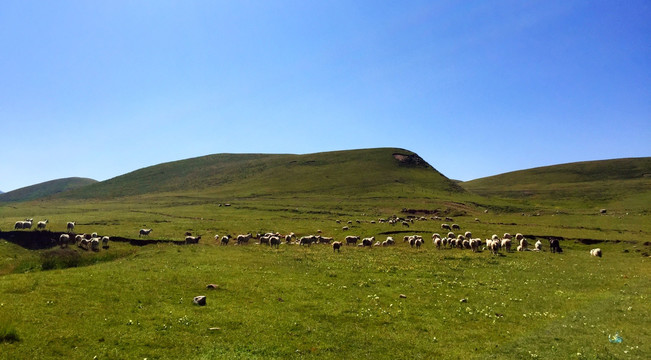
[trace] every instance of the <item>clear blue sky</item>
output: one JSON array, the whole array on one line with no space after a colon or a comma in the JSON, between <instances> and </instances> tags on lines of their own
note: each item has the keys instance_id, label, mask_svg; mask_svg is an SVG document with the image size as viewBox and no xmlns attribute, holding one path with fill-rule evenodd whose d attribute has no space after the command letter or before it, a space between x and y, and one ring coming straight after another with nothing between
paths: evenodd
<instances>
[{"instance_id":1,"label":"clear blue sky","mask_svg":"<svg viewBox=\"0 0 651 360\"><path fill-rule=\"evenodd\" d=\"M7 191L53 179L76 176L105 180L149 165L216 153L306 153L375 147L400 147L415 151L447 177L466 180L532 167L587 160L651 156L651 1L546 0L542 1L271 1L84 1L46 1L2 0L0 10L0 190Z\"/></svg>"}]
</instances>

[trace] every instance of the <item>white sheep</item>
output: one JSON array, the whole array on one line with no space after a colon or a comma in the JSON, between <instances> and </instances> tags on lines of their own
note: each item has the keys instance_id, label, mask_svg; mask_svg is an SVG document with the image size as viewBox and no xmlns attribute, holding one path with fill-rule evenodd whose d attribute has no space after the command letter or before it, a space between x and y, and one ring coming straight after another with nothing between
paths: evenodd
<instances>
[{"instance_id":1,"label":"white sheep","mask_svg":"<svg viewBox=\"0 0 651 360\"><path fill-rule=\"evenodd\" d=\"M105 249L108 249L109 247L108 242L109 244L109 236L103 236L101 239L102 243L102 247Z\"/></svg>"},{"instance_id":2,"label":"white sheep","mask_svg":"<svg viewBox=\"0 0 651 360\"><path fill-rule=\"evenodd\" d=\"M442 243L442 239L440 238L434 238L434 244L438 250L439 248L440 250Z\"/></svg>"},{"instance_id":3,"label":"white sheep","mask_svg":"<svg viewBox=\"0 0 651 360\"><path fill-rule=\"evenodd\" d=\"M96 237L92 237L90 241L90 247L92 251L99 251L100 242L100 238Z\"/></svg>"},{"instance_id":4,"label":"white sheep","mask_svg":"<svg viewBox=\"0 0 651 360\"><path fill-rule=\"evenodd\" d=\"M597 257L602 257L602 250L599 248L594 248L596 249L591 249L590 252L591 255Z\"/></svg>"},{"instance_id":5,"label":"white sheep","mask_svg":"<svg viewBox=\"0 0 651 360\"><path fill-rule=\"evenodd\" d=\"M76 222L67 222L67 232L70 233L75 230L74 229L76 224Z\"/></svg>"},{"instance_id":6,"label":"white sheep","mask_svg":"<svg viewBox=\"0 0 651 360\"><path fill-rule=\"evenodd\" d=\"M69 242L70 242L70 236L67 234L61 234L59 238L59 246L62 248L67 247Z\"/></svg>"},{"instance_id":7,"label":"white sheep","mask_svg":"<svg viewBox=\"0 0 651 360\"><path fill-rule=\"evenodd\" d=\"M150 228L148 229L140 229L139 233L139 237L142 236L147 236L154 230Z\"/></svg>"},{"instance_id":8,"label":"white sheep","mask_svg":"<svg viewBox=\"0 0 651 360\"><path fill-rule=\"evenodd\" d=\"M37 229L45 229L48 223L48 219L47 219L43 221L39 221L37 224Z\"/></svg>"},{"instance_id":9,"label":"white sheep","mask_svg":"<svg viewBox=\"0 0 651 360\"><path fill-rule=\"evenodd\" d=\"M534 245L534 250L537 251L542 251L542 242L539 240L538 239Z\"/></svg>"},{"instance_id":10,"label":"white sheep","mask_svg":"<svg viewBox=\"0 0 651 360\"><path fill-rule=\"evenodd\" d=\"M513 241L509 238L505 238L501 240L501 247L505 248L507 252L511 252L512 242ZM497 241L499 241L498 239Z\"/></svg>"}]
</instances>

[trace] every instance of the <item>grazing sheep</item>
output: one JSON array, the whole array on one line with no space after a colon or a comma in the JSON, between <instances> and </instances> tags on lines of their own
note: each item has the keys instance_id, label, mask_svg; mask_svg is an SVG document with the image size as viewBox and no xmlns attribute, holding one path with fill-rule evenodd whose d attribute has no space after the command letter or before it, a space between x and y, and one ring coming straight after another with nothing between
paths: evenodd
<instances>
[{"instance_id":1,"label":"grazing sheep","mask_svg":"<svg viewBox=\"0 0 651 360\"><path fill-rule=\"evenodd\" d=\"M108 249L109 247L108 242L109 244L109 236L103 236L101 239L102 243L102 247L105 249Z\"/></svg>"},{"instance_id":2,"label":"grazing sheep","mask_svg":"<svg viewBox=\"0 0 651 360\"><path fill-rule=\"evenodd\" d=\"M423 240L419 238L415 240L415 245L418 250L422 245L423 243Z\"/></svg>"},{"instance_id":3,"label":"grazing sheep","mask_svg":"<svg viewBox=\"0 0 651 360\"><path fill-rule=\"evenodd\" d=\"M201 238L201 236L186 236L185 239L185 243L188 244L198 244L198 243Z\"/></svg>"},{"instance_id":4,"label":"grazing sheep","mask_svg":"<svg viewBox=\"0 0 651 360\"><path fill-rule=\"evenodd\" d=\"M236 240L236 244L241 245L241 244L248 243L251 238L252 238L252 234L250 233L242 235L243 234L241 234L237 236Z\"/></svg>"},{"instance_id":5,"label":"grazing sheep","mask_svg":"<svg viewBox=\"0 0 651 360\"><path fill-rule=\"evenodd\" d=\"M455 230L460 230L460 226L457 224L452 224L452 229Z\"/></svg>"},{"instance_id":6,"label":"grazing sheep","mask_svg":"<svg viewBox=\"0 0 651 360\"><path fill-rule=\"evenodd\" d=\"M304 236L299 239L299 245L306 245L311 246L311 244L316 242L317 241L317 237L313 235L308 235L310 236Z\"/></svg>"},{"instance_id":7,"label":"grazing sheep","mask_svg":"<svg viewBox=\"0 0 651 360\"><path fill-rule=\"evenodd\" d=\"M440 238L434 238L433 242L436 247L436 248L440 250L442 243L442 239Z\"/></svg>"},{"instance_id":8,"label":"grazing sheep","mask_svg":"<svg viewBox=\"0 0 651 360\"><path fill-rule=\"evenodd\" d=\"M79 247L85 250L89 250L90 241L88 239L82 238L78 245Z\"/></svg>"},{"instance_id":9,"label":"grazing sheep","mask_svg":"<svg viewBox=\"0 0 651 360\"><path fill-rule=\"evenodd\" d=\"M75 236L75 244L78 245L81 241L82 240L84 239L84 236L80 234L79 234Z\"/></svg>"},{"instance_id":10,"label":"grazing sheep","mask_svg":"<svg viewBox=\"0 0 651 360\"><path fill-rule=\"evenodd\" d=\"M481 239L477 238L470 240L470 246L472 251L474 252L478 252L481 244Z\"/></svg>"},{"instance_id":11,"label":"grazing sheep","mask_svg":"<svg viewBox=\"0 0 651 360\"><path fill-rule=\"evenodd\" d=\"M318 237L317 235L317 242L321 244L330 244L334 239L331 237L324 237L319 235Z\"/></svg>"},{"instance_id":12,"label":"grazing sheep","mask_svg":"<svg viewBox=\"0 0 651 360\"><path fill-rule=\"evenodd\" d=\"M365 247L369 247L373 245L373 241L375 241L375 237L374 236L370 238L366 238L362 239L362 245Z\"/></svg>"},{"instance_id":13,"label":"grazing sheep","mask_svg":"<svg viewBox=\"0 0 651 360\"><path fill-rule=\"evenodd\" d=\"M23 229L24 223L24 221L17 221L16 223L15 221L14 229Z\"/></svg>"},{"instance_id":14,"label":"grazing sheep","mask_svg":"<svg viewBox=\"0 0 651 360\"><path fill-rule=\"evenodd\" d=\"M342 247L342 243L338 241L332 242L333 252L335 251L340 252L340 248Z\"/></svg>"},{"instance_id":15,"label":"grazing sheep","mask_svg":"<svg viewBox=\"0 0 651 360\"><path fill-rule=\"evenodd\" d=\"M521 236L520 240L520 244L518 248L522 248L523 249L518 251L528 251L528 242L525 238ZM517 235L516 238L517 240Z\"/></svg>"},{"instance_id":16,"label":"grazing sheep","mask_svg":"<svg viewBox=\"0 0 651 360\"><path fill-rule=\"evenodd\" d=\"M448 238L456 238L456 236L453 232L449 232L447 235Z\"/></svg>"},{"instance_id":17,"label":"grazing sheep","mask_svg":"<svg viewBox=\"0 0 651 360\"><path fill-rule=\"evenodd\" d=\"M462 248L465 249L471 249L471 247L470 240L466 239L465 238L462 242Z\"/></svg>"},{"instance_id":18,"label":"grazing sheep","mask_svg":"<svg viewBox=\"0 0 651 360\"><path fill-rule=\"evenodd\" d=\"M440 234L436 233L435 232L432 236L432 240L435 240L437 238L441 239L441 238Z\"/></svg>"},{"instance_id":19,"label":"grazing sheep","mask_svg":"<svg viewBox=\"0 0 651 360\"><path fill-rule=\"evenodd\" d=\"M359 236L354 236L350 235L352 236L347 236L345 237L346 245L350 245L351 244L356 245L360 238Z\"/></svg>"},{"instance_id":20,"label":"grazing sheep","mask_svg":"<svg viewBox=\"0 0 651 360\"><path fill-rule=\"evenodd\" d=\"M597 257L602 257L602 250L599 248L594 248L596 249L591 249L590 252L591 255Z\"/></svg>"},{"instance_id":21,"label":"grazing sheep","mask_svg":"<svg viewBox=\"0 0 651 360\"><path fill-rule=\"evenodd\" d=\"M228 245L229 241L231 237L230 235L225 235L221 237L220 245Z\"/></svg>"},{"instance_id":22,"label":"grazing sheep","mask_svg":"<svg viewBox=\"0 0 651 360\"><path fill-rule=\"evenodd\" d=\"M395 240L391 237L389 235L385 241L388 247L389 246L393 245L395 244Z\"/></svg>"},{"instance_id":23,"label":"grazing sheep","mask_svg":"<svg viewBox=\"0 0 651 360\"><path fill-rule=\"evenodd\" d=\"M450 231L452 230L451 226L448 224L445 223L441 224L441 229L444 229Z\"/></svg>"},{"instance_id":24,"label":"grazing sheep","mask_svg":"<svg viewBox=\"0 0 651 360\"><path fill-rule=\"evenodd\" d=\"M517 241L521 241L524 237L521 233L517 233L515 236L515 237Z\"/></svg>"},{"instance_id":25,"label":"grazing sheep","mask_svg":"<svg viewBox=\"0 0 651 360\"><path fill-rule=\"evenodd\" d=\"M48 223L48 219L43 220L45 221L39 221L37 224L37 229L45 229Z\"/></svg>"},{"instance_id":26,"label":"grazing sheep","mask_svg":"<svg viewBox=\"0 0 651 360\"><path fill-rule=\"evenodd\" d=\"M409 223L407 221L403 221L402 224L402 225L406 227L410 227Z\"/></svg>"},{"instance_id":27,"label":"grazing sheep","mask_svg":"<svg viewBox=\"0 0 651 360\"><path fill-rule=\"evenodd\" d=\"M466 239L471 239L472 237L472 233L470 231L466 231L464 235Z\"/></svg>"},{"instance_id":28,"label":"grazing sheep","mask_svg":"<svg viewBox=\"0 0 651 360\"><path fill-rule=\"evenodd\" d=\"M537 251L542 251L542 244L540 240L536 240L538 241L534 244L534 250Z\"/></svg>"},{"instance_id":29,"label":"grazing sheep","mask_svg":"<svg viewBox=\"0 0 651 360\"><path fill-rule=\"evenodd\" d=\"M62 248L67 247L70 241L70 236L67 234L61 234L58 241L60 247Z\"/></svg>"},{"instance_id":30,"label":"grazing sheep","mask_svg":"<svg viewBox=\"0 0 651 360\"><path fill-rule=\"evenodd\" d=\"M279 248L281 241L280 237L276 236L272 236L271 238L270 236L269 243L270 247L274 247Z\"/></svg>"},{"instance_id":31,"label":"grazing sheep","mask_svg":"<svg viewBox=\"0 0 651 360\"><path fill-rule=\"evenodd\" d=\"M550 247L550 251L553 253L561 253L562 251L561 246L560 248L560 243L558 239L552 238L553 239L549 239Z\"/></svg>"},{"instance_id":32,"label":"grazing sheep","mask_svg":"<svg viewBox=\"0 0 651 360\"><path fill-rule=\"evenodd\" d=\"M507 252L511 252L512 242L512 240L507 238L505 238L501 240L501 247L505 248Z\"/></svg>"},{"instance_id":33,"label":"grazing sheep","mask_svg":"<svg viewBox=\"0 0 651 360\"><path fill-rule=\"evenodd\" d=\"M498 240L499 240L499 239L498 235L494 234L493 234L491 238L491 240L495 241Z\"/></svg>"},{"instance_id":34,"label":"grazing sheep","mask_svg":"<svg viewBox=\"0 0 651 360\"><path fill-rule=\"evenodd\" d=\"M341 230L345 231L349 230L349 227L347 226L345 226L341 228L343 229Z\"/></svg>"},{"instance_id":35,"label":"grazing sheep","mask_svg":"<svg viewBox=\"0 0 651 360\"><path fill-rule=\"evenodd\" d=\"M67 232L70 233L74 230L76 223L77 222L67 222Z\"/></svg>"},{"instance_id":36,"label":"grazing sheep","mask_svg":"<svg viewBox=\"0 0 651 360\"><path fill-rule=\"evenodd\" d=\"M90 249L93 251L99 251L100 245L100 241L101 239L97 237L93 237L90 241L89 239L90 245Z\"/></svg>"},{"instance_id":37,"label":"grazing sheep","mask_svg":"<svg viewBox=\"0 0 651 360\"><path fill-rule=\"evenodd\" d=\"M512 235L508 233L505 233L503 236L503 238L508 239L512 239Z\"/></svg>"},{"instance_id":38,"label":"grazing sheep","mask_svg":"<svg viewBox=\"0 0 651 360\"><path fill-rule=\"evenodd\" d=\"M139 234L139 236L147 236L151 233L152 229L150 228L148 229L140 229Z\"/></svg>"},{"instance_id":39,"label":"grazing sheep","mask_svg":"<svg viewBox=\"0 0 651 360\"><path fill-rule=\"evenodd\" d=\"M33 224L33 219L26 219L23 223L23 229L31 229L31 228Z\"/></svg>"}]
</instances>

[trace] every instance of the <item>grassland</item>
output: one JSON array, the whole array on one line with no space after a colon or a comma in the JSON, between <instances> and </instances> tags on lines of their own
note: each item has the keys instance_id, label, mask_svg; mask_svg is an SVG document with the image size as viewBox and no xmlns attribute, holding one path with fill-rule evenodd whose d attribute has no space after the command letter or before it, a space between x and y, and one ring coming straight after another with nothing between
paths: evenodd
<instances>
[{"instance_id":1,"label":"grassland","mask_svg":"<svg viewBox=\"0 0 651 360\"><path fill-rule=\"evenodd\" d=\"M579 197L508 198L501 193L488 197L453 187L446 178L427 166L407 166L389 161L369 164L360 171L371 176L330 183L321 177L304 185L292 176L314 175L320 157L298 158L306 164L287 168L287 158L258 172L264 176L242 175L243 168L217 171L224 187L204 185L212 176L179 191L180 181L143 173L95 185L96 196L77 191L74 196L0 205L0 230L8 231L16 220L49 218L52 231L64 231L66 221L77 220L76 230L137 239L139 227L153 227L151 238L181 241L186 230L204 236L198 245L157 244L140 247L118 242L95 254L73 247L68 250L28 250L0 238L0 359L68 358L73 359L257 359L315 358L449 359L646 359L651 352L649 289L651 284L651 216L646 198L649 194L622 185L619 196L589 202ZM441 221L430 220L433 214L415 213L429 220L414 222L409 228L370 222L394 215L407 216L403 209L422 209L453 217L454 221L477 237L520 232L533 239L548 236L562 237L563 253L505 253L500 256L453 249L436 250L429 240L419 251L399 241L395 248L345 248L337 254L327 245L283 245L278 251L261 245L220 246L212 239L214 235L275 231L305 235L319 231L340 241L346 234L400 238L407 234L421 234L428 240L433 232L440 232ZM343 179L354 169L355 155L346 153L347 160L337 167L324 160L317 173ZM603 248L604 258L590 257L587 251L596 246ZM192 305L193 296L207 295L206 307ZM608 336L619 332L624 342L611 344ZM130 195L112 198L113 194L137 186ZM393 187L375 178L389 173ZM335 220L352 221L348 232ZM161 186L142 183L152 176ZM197 159L205 171L209 159ZM206 284L218 284L218 289L208 290ZM185 172L195 167L182 162ZM391 155L394 148L376 152ZM288 170L292 178L281 179Z\"/></svg>"}]
</instances>

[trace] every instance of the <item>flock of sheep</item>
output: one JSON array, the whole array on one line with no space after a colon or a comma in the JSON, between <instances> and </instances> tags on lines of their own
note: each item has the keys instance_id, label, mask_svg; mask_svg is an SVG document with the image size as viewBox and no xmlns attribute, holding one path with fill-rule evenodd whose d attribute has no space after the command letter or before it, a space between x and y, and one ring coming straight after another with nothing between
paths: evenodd
<instances>
[{"instance_id":1,"label":"flock of sheep","mask_svg":"<svg viewBox=\"0 0 651 360\"><path fill-rule=\"evenodd\" d=\"M452 230L460 229L460 225L454 224L450 225L443 223L440 228L450 231L443 237L437 233L432 234L433 245L438 249L446 248L467 249L476 252L487 249L491 254L496 255L503 249L507 252L511 252L513 246L517 244L516 251L542 251L542 243L539 239L530 250L528 241L520 232L513 236L507 232L501 237L495 234L489 239L473 238L471 232L467 231L463 234L456 235ZM359 236L349 235L345 237L343 242L336 241L331 237L324 237L320 235L309 235L298 238L293 232L286 235L271 233L256 234L257 243L267 245L278 248L282 243L302 245L321 244L331 244L333 251L340 251L343 244L361 247L394 246L396 242L390 235L383 241L376 240L374 236L363 239ZM99 251L100 242L103 248L108 248L109 236L99 237L97 233L87 234L77 235L73 238L68 234L61 234L58 240L59 245L63 248L74 240L74 244L85 250ZM421 235L403 236L403 242L409 243L411 247L421 248L425 241ZM235 245L245 245L254 237L252 233L236 235L234 241ZM33 218L15 222L14 229L32 229ZM552 253L558 253L563 252L558 239L549 239L549 248ZM186 232L185 237L185 244L197 244L202 236L192 236L191 232ZM220 236L215 234L214 239L222 245L228 245L233 236L229 235ZM408 228L410 221L392 218L388 220L380 219L378 222L401 223ZM599 248L589 250L592 256L601 257L603 251ZM66 227L69 234L74 230L76 222L68 222ZM37 228L41 230L46 228L48 220L37 222ZM139 236L147 236L153 231L150 229L140 229ZM348 226L344 226L342 230L349 230Z\"/></svg>"}]
</instances>

